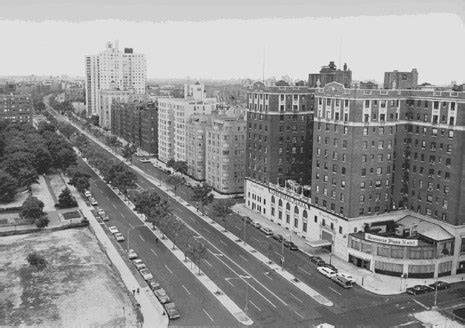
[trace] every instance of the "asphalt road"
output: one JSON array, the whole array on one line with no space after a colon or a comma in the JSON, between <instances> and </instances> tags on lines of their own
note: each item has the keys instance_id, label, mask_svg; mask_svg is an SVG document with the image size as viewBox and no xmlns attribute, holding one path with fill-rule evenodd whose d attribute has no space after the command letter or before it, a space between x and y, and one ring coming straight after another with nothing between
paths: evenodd
<instances>
[{"instance_id":1,"label":"asphalt road","mask_svg":"<svg viewBox=\"0 0 465 328\"><path fill-rule=\"evenodd\" d=\"M408 314L423 310L432 297L433 293L412 297L405 294L391 297L383 297L371 294L358 287L350 290L344 290L319 274L311 263L300 253L286 250L286 262L290 270L294 270L297 277L334 302L335 306L327 307L321 305L273 272L269 272L268 268L233 242L226 238L209 224L205 222L160 191L161 196L169 201L174 213L197 233L199 237L206 240L209 251L209 257L201 266L203 271L239 305L247 304L249 314L257 326L270 327L307 327L315 323L327 322L338 325L349 326L365 325L374 326L417 325ZM167 262L153 253L160 244L155 244L148 228L136 228L131 232L130 242L134 241L134 247L148 261L149 267L159 277L168 279L166 289L173 295L181 310L184 305L189 314L193 311L200 313L203 309L189 309L190 304L180 304L176 297L184 290L184 295L189 295L183 288L183 274L178 275L178 269L182 273L183 266L176 267L175 263ZM110 190L105 190L104 183L95 181L101 191L102 205L104 209L113 207L115 212L110 212L110 216L116 215L115 223L124 233L129 227L141 224L136 217L132 217L119 206L114 205L121 200L109 196ZM255 229L248 226L248 243L267 254L263 247L267 248L270 242L277 246L276 242L267 237ZM136 171L139 185L145 189L157 188ZM463 288L459 287L451 291L439 293L450 295L450 300L463 297ZM241 236L242 222L232 218L230 230ZM150 164L137 163L146 173L154 175L160 173ZM201 293L202 287L190 294L197 300L204 300L205 296ZM198 325L195 321L189 320L188 325ZM210 325L231 326L228 324L214 323ZM191 284L193 275L187 272ZM175 276L176 281L169 280Z\"/></svg>"}]
</instances>

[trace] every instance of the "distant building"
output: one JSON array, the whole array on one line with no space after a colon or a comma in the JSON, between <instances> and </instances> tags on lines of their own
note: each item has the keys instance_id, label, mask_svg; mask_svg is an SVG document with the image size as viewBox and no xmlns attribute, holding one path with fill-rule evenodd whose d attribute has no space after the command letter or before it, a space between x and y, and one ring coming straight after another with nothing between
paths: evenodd
<instances>
[{"instance_id":1,"label":"distant building","mask_svg":"<svg viewBox=\"0 0 465 328\"><path fill-rule=\"evenodd\" d=\"M158 131L159 135L158 140L159 144L158 149L159 159L166 164L171 158L177 161L187 161L186 134L186 124L189 118L193 114L210 114L216 107L217 102L215 98L206 98L203 85L198 83L185 86L185 98L158 98L159 112L159 127Z\"/></svg>"},{"instance_id":2,"label":"distant building","mask_svg":"<svg viewBox=\"0 0 465 328\"><path fill-rule=\"evenodd\" d=\"M416 69L412 69L412 72L400 72L396 70L389 72L385 72L384 81L384 89L415 89L418 85L418 73Z\"/></svg>"},{"instance_id":3,"label":"distant building","mask_svg":"<svg viewBox=\"0 0 465 328\"><path fill-rule=\"evenodd\" d=\"M84 87L80 86L69 86L71 87L65 89L64 91L65 97L65 101L74 102L83 102L84 100Z\"/></svg>"},{"instance_id":4,"label":"distant building","mask_svg":"<svg viewBox=\"0 0 465 328\"><path fill-rule=\"evenodd\" d=\"M112 90L117 89L123 91L133 90L137 94L144 94L146 85L146 62L145 55L134 53L132 48L126 48L120 52L117 41L115 44L108 42L104 51L97 55L86 56L85 61L85 73L86 77L85 81L87 113L88 116L94 115L101 116L100 93L103 90Z\"/></svg>"},{"instance_id":5,"label":"distant building","mask_svg":"<svg viewBox=\"0 0 465 328\"><path fill-rule=\"evenodd\" d=\"M7 120L17 122L27 122L32 123L33 113L33 104L31 94L21 93L17 91L17 87L15 83L6 83L4 86L0 87L0 121Z\"/></svg>"},{"instance_id":6,"label":"distant building","mask_svg":"<svg viewBox=\"0 0 465 328\"><path fill-rule=\"evenodd\" d=\"M319 73L313 73L309 74L308 87L313 88L318 87L322 87L329 83L333 82L337 82L342 84L347 87L350 87L352 80L352 74L351 70L347 68L347 64L345 63L342 70L337 68L333 61L331 61L328 66L323 66Z\"/></svg>"},{"instance_id":7,"label":"distant building","mask_svg":"<svg viewBox=\"0 0 465 328\"><path fill-rule=\"evenodd\" d=\"M110 129L112 120L111 121L111 117L112 111L111 110L113 102L129 102L146 100L147 98L145 94L139 94L134 91L136 90L122 90L114 89L112 90L103 90L99 91L99 122L100 126L106 129Z\"/></svg>"},{"instance_id":8,"label":"distant building","mask_svg":"<svg viewBox=\"0 0 465 328\"><path fill-rule=\"evenodd\" d=\"M362 89L378 89L378 84L374 82L370 81L366 81L368 82L360 82L359 84L359 88Z\"/></svg>"},{"instance_id":9,"label":"distant building","mask_svg":"<svg viewBox=\"0 0 465 328\"><path fill-rule=\"evenodd\" d=\"M121 102L116 101L112 104L111 109L112 113L111 118L111 132L115 135L120 137L133 144L137 147L147 152L156 156L158 153L158 108L156 102L136 100L130 101L126 99Z\"/></svg>"}]
</instances>

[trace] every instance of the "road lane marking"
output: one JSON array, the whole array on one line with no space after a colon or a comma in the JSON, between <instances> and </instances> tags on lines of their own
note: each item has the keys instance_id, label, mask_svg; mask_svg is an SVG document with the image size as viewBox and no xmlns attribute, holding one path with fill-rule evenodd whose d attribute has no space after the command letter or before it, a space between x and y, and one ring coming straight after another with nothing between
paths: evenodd
<instances>
[{"instance_id":1,"label":"road lane marking","mask_svg":"<svg viewBox=\"0 0 465 328\"><path fill-rule=\"evenodd\" d=\"M116 204L112 204L112 206L116 209L118 208L114 205Z\"/></svg>"},{"instance_id":2,"label":"road lane marking","mask_svg":"<svg viewBox=\"0 0 465 328\"><path fill-rule=\"evenodd\" d=\"M299 270L300 270L311 276L312 274L307 271L304 269L300 267L299 266Z\"/></svg>"},{"instance_id":3,"label":"road lane marking","mask_svg":"<svg viewBox=\"0 0 465 328\"><path fill-rule=\"evenodd\" d=\"M244 256L240 254L239 257L240 257L246 261L248 261L248 259L244 257Z\"/></svg>"},{"instance_id":4,"label":"road lane marking","mask_svg":"<svg viewBox=\"0 0 465 328\"><path fill-rule=\"evenodd\" d=\"M152 248L151 251L155 256L159 256L158 255Z\"/></svg>"},{"instance_id":5,"label":"road lane marking","mask_svg":"<svg viewBox=\"0 0 465 328\"><path fill-rule=\"evenodd\" d=\"M275 251L273 252L278 255L280 257L282 257L282 254Z\"/></svg>"},{"instance_id":6,"label":"road lane marking","mask_svg":"<svg viewBox=\"0 0 465 328\"><path fill-rule=\"evenodd\" d=\"M191 293L183 284L182 286L186 292L190 295L191 295Z\"/></svg>"},{"instance_id":7,"label":"road lane marking","mask_svg":"<svg viewBox=\"0 0 465 328\"><path fill-rule=\"evenodd\" d=\"M331 287L328 288L339 295L343 295L342 294L335 290Z\"/></svg>"},{"instance_id":8,"label":"road lane marking","mask_svg":"<svg viewBox=\"0 0 465 328\"><path fill-rule=\"evenodd\" d=\"M261 309L250 300L249 299L249 303L253 305L257 310L261 312Z\"/></svg>"},{"instance_id":9,"label":"road lane marking","mask_svg":"<svg viewBox=\"0 0 465 328\"><path fill-rule=\"evenodd\" d=\"M214 321L212 317L211 317L205 309L202 309L202 310L208 317L213 323Z\"/></svg>"},{"instance_id":10,"label":"road lane marking","mask_svg":"<svg viewBox=\"0 0 465 328\"><path fill-rule=\"evenodd\" d=\"M305 317L296 311L294 311L297 315L303 319Z\"/></svg>"},{"instance_id":11,"label":"road lane marking","mask_svg":"<svg viewBox=\"0 0 465 328\"><path fill-rule=\"evenodd\" d=\"M165 267L172 275L173 272L165 263Z\"/></svg>"},{"instance_id":12,"label":"road lane marking","mask_svg":"<svg viewBox=\"0 0 465 328\"><path fill-rule=\"evenodd\" d=\"M109 202L110 200L111 199L107 196L104 196L106 197Z\"/></svg>"},{"instance_id":13,"label":"road lane marking","mask_svg":"<svg viewBox=\"0 0 465 328\"><path fill-rule=\"evenodd\" d=\"M203 230L204 230L209 233L210 233L210 231L204 227L203 226Z\"/></svg>"},{"instance_id":14,"label":"road lane marking","mask_svg":"<svg viewBox=\"0 0 465 328\"><path fill-rule=\"evenodd\" d=\"M426 309L429 309L429 307L428 307L422 303L415 299L412 299L414 302Z\"/></svg>"},{"instance_id":15,"label":"road lane marking","mask_svg":"<svg viewBox=\"0 0 465 328\"><path fill-rule=\"evenodd\" d=\"M145 242L145 239L140 235L139 234L140 239L144 242Z\"/></svg>"},{"instance_id":16,"label":"road lane marking","mask_svg":"<svg viewBox=\"0 0 465 328\"><path fill-rule=\"evenodd\" d=\"M225 281L230 284L230 285L234 287L233 283L230 281L230 279L225 278Z\"/></svg>"},{"instance_id":17,"label":"road lane marking","mask_svg":"<svg viewBox=\"0 0 465 328\"><path fill-rule=\"evenodd\" d=\"M259 243L260 242L257 238L253 237L250 239L253 239Z\"/></svg>"},{"instance_id":18,"label":"road lane marking","mask_svg":"<svg viewBox=\"0 0 465 328\"><path fill-rule=\"evenodd\" d=\"M224 241L220 240L220 241L223 245L228 246Z\"/></svg>"},{"instance_id":19,"label":"road lane marking","mask_svg":"<svg viewBox=\"0 0 465 328\"><path fill-rule=\"evenodd\" d=\"M128 223L132 230L134 227L131 223L129 223L128 221Z\"/></svg>"},{"instance_id":20,"label":"road lane marking","mask_svg":"<svg viewBox=\"0 0 465 328\"><path fill-rule=\"evenodd\" d=\"M205 262L211 267L213 267L212 264L210 264L205 258L204 261Z\"/></svg>"},{"instance_id":21,"label":"road lane marking","mask_svg":"<svg viewBox=\"0 0 465 328\"><path fill-rule=\"evenodd\" d=\"M293 294L290 292L288 293L294 298L301 303L303 303L303 301L301 300Z\"/></svg>"},{"instance_id":22,"label":"road lane marking","mask_svg":"<svg viewBox=\"0 0 465 328\"><path fill-rule=\"evenodd\" d=\"M272 280L274 279L270 276L270 272L265 272L264 274L268 279Z\"/></svg>"}]
</instances>

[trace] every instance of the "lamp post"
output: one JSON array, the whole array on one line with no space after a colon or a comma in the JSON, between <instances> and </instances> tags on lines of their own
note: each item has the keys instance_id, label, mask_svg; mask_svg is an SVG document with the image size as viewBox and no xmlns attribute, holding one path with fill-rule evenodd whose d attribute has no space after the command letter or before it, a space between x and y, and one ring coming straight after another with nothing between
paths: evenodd
<instances>
[{"instance_id":1,"label":"lamp post","mask_svg":"<svg viewBox=\"0 0 465 328\"><path fill-rule=\"evenodd\" d=\"M245 303L244 310L246 315L247 315L248 309L248 291L249 283L245 280L251 278L251 276L245 275L239 275L238 277L226 278L224 279L228 281L231 280L242 280L246 284L245 297Z\"/></svg>"},{"instance_id":2,"label":"lamp post","mask_svg":"<svg viewBox=\"0 0 465 328\"><path fill-rule=\"evenodd\" d=\"M244 217L244 221L243 219L244 224L243 231L244 229L243 234L243 241L245 246L246 242L246 225L247 217Z\"/></svg>"}]
</instances>

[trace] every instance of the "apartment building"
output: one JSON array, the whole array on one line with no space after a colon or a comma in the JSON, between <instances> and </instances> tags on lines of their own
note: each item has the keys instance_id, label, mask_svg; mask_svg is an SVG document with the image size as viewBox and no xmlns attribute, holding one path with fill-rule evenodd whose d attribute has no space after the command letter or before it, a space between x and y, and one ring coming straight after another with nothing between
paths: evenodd
<instances>
[{"instance_id":1,"label":"apartment building","mask_svg":"<svg viewBox=\"0 0 465 328\"><path fill-rule=\"evenodd\" d=\"M197 83L191 86L187 86L187 91L195 89L195 93L186 93L184 98L158 98L159 111L158 148L160 160L166 163L171 159L178 161L187 161L187 151L186 124L192 114L208 114L215 110L217 102L215 98L206 98L203 84Z\"/></svg>"},{"instance_id":2,"label":"apartment building","mask_svg":"<svg viewBox=\"0 0 465 328\"><path fill-rule=\"evenodd\" d=\"M18 122L25 122L32 123L33 115L33 105L32 98L30 94L18 92L15 83L5 83L0 89L0 120L6 120Z\"/></svg>"},{"instance_id":3,"label":"apartment building","mask_svg":"<svg viewBox=\"0 0 465 328\"><path fill-rule=\"evenodd\" d=\"M385 72L384 81L384 89L413 89L417 88L418 84L418 71L413 68L411 72L400 72L396 70L389 72Z\"/></svg>"},{"instance_id":4,"label":"apartment building","mask_svg":"<svg viewBox=\"0 0 465 328\"><path fill-rule=\"evenodd\" d=\"M115 102L127 102L142 101L147 100L147 95L143 94L136 93L135 89L130 90L109 89L105 90L99 90L99 122L100 126L106 129L111 129L112 116L112 104Z\"/></svg>"},{"instance_id":5,"label":"apartment building","mask_svg":"<svg viewBox=\"0 0 465 328\"><path fill-rule=\"evenodd\" d=\"M346 63L345 63L342 70L337 68L334 61L330 61L329 65L322 67L319 73L310 73L308 81L308 87L313 88L319 87L323 87L327 84L333 82L337 82L342 84L346 87L350 87L352 82L352 73L350 69L349 70Z\"/></svg>"},{"instance_id":6,"label":"apartment building","mask_svg":"<svg viewBox=\"0 0 465 328\"><path fill-rule=\"evenodd\" d=\"M114 102L111 109L112 113L111 132L115 135L124 139L139 148L147 152L156 156L158 152L157 148L158 144L157 140L158 136L158 108L156 102L145 100L134 100L130 101L126 101L119 102Z\"/></svg>"},{"instance_id":7,"label":"apartment building","mask_svg":"<svg viewBox=\"0 0 465 328\"><path fill-rule=\"evenodd\" d=\"M145 55L134 53L132 48L125 48L123 52L119 50L118 42L108 42L104 51L97 55L86 56L85 61L85 71L86 77L85 81L87 113L89 116L93 115L102 116L101 100L100 93L103 90L118 90L125 91L132 90L137 94L144 94L146 82L146 62Z\"/></svg>"},{"instance_id":8,"label":"apartment building","mask_svg":"<svg viewBox=\"0 0 465 328\"><path fill-rule=\"evenodd\" d=\"M211 121L211 117L208 115L200 114L194 114L190 116L186 125L187 151L187 157L188 175L199 181L205 181L206 159L206 136L205 138L207 124Z\"/></svg>"}]
</instances>

